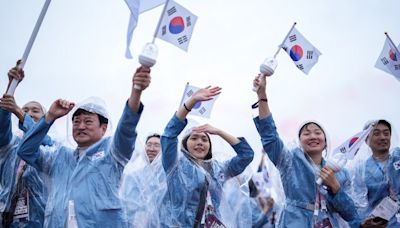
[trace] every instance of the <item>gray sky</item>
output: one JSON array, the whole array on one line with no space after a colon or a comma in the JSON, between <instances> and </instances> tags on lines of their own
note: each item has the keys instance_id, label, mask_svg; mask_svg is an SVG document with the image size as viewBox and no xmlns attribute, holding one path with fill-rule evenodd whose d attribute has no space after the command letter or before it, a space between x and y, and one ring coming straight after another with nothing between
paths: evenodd
<instances>
[{"instance_id":1,"label":"gray sky","mask_svg":"<svg viewBox=\"0 0 400 228\"><path fill-rule=\"evenodd\" d=\"M272 56L294 22L298 23L296 27L306 38L322 52L319 61L307 76L297 69L287 54L282 51L277 58L279 64L274 75L268 79L268 91L270 106L282 137L287 141L295 140L298 126L305 120L312 119L318 120L327 130L334 147L360 130L366 121L375 118L387 118L396 127L400 125L400 112L397 99L400 94L400 83L392 76L373 67L385 41L384 31L388 31L396 46L400 41L399 16L400 1L396 0L340 0L332 1L310 0L295 1L285 0L251 0L247 1L203 0L176 0L199 17L187 53L161 40L155 40L159 50L158 63L152 68L152 84L143 94L144 112L138 128L141 140L150 132L161 132L179 104L186 82L199 87L216 84L224 89L216 102L210 119L195 119L200 123L208 122L238 136L245 136L258 154L261 148L258 135L253 124L250 106L256 99L255 93L251 91L253 77L258 73L259 66L266 57ZM157 8L140 16L131 47L134 59L129 61L124 56L129 11L124 1L86 0L71 0L65 1L53 0L25 67L25 79L17 89L15 96L20 106L30 100L36 100L48 107L56 98L63 98L78 102L89 96L101 96L108 105L114 126L118 120L123 106L130 93L132 75L138 65L137 57L145 43L151 41L162 7ZM22 55L44 1L40 0L0 0L0 71L4 76L0 83L1 89L5 90L7 72ZM65 121L57 121L57 134L65 136Z\"/></svg>"}]
</instances>

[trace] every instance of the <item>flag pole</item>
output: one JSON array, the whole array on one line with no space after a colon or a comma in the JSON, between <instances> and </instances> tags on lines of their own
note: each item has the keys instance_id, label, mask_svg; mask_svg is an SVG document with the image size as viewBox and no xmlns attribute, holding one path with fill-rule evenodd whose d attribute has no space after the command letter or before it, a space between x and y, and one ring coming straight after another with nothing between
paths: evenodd
<instances>
[{"instance_id":1,"label":"flag pole","mask_svg":"<svg viewBox=\"0 0 400 228\"><path fill-rule=\"evenodd\" d=\"M155 31L154 34L152 42L153 45L155 42L155 41L159 28L160 28L162 19L164 14L166 10L170 0L166 0L164 7L161 13L160 19L159 20Z\"/></svg>"},{"instance_id":2,"label":"flag pole","mask_svg":"<svg viewBox=\"0 0 400 228\"><path fill-rule=\"evenodd\" d=\"M181 106L184 101L184 99L187 87L189 86L189 82L187 82L185 86L185 87L182 98L181 99L181 100L180 104ZM178 110L180 107L179 105Z\"/></svg>"},{"instance_id":3,"label":"flag pole","mask_svg":"<svg viewBox=\"0 0 400 228\"><path fill-rule=\"evenodd\" d=\"M20 69L23 69L26 62L30 53L32 47L37 35L42 23L45 16L51 0L46 0L46 1L43 6L38 19L33 30L20 62L17 67ZM6 94L11 95L13 95L18 84L18 80L13 79L6 93Z\"/></svg>"},{"instance_id":4,"label":"flag pole","mask_svg":"<svg viewBox=\"0 0 400 228\"><path fill-rule=\"evenodd\" d=\"M400 57L400 52L397 48L397 47L394 43L386 31L385 34L389 40L395 50L396 54L398 57L399 59Z\"/></svg>"},{"instance_id":5,"label":"flag pole","mask_svg":"<svg viewBox=\"0 0 400 228\"><path fill-rule=\"evenodd\" d=\"M285 37L282 43L280 44L282 45L279 45L278 49L274 55L274 58L276 58L276 57L280 51L280 50L284 44L286 40L294 28L297 23L298 22L294 22L294 23L289 31Z\"/></svg>"}]
</instances>

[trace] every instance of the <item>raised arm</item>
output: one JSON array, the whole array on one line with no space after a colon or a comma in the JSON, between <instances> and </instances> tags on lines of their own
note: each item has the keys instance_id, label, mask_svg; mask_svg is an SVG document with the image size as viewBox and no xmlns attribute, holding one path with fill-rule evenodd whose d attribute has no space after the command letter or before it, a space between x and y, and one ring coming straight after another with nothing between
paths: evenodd
<instances>
[{"instance_id":1,"label":"raised arm","mask_svg":"<svg viewBox=\"0 0 400 228\"><path fill-rule=\"evenodd\" d=\"M161 138L162 154L162 163L165 171L168 173L172 168L176 164L178 156L178 140L177 138L186 125L187 123L186 117L191 110L197 102L206 101L210 100L221 92L221 88L208 86L208 87L200 89L194 93L192 95L186 102L182 107L181 106L167 125Z\"/></svg>"},{"instance_id":2,"label":"raised arm","mask_svg":"<svg viewBox=\"0 0 400 228\"><path fill-rule=\"evenodd\" d=\"M4 146L10 143L12 139L11 113L11 112L16 111L14 112L21 111L22 113L18 113L19 115L23 115L22 109L16 109L19 108L16 104L13 96L8 95L4 94L2 98L0 98L0 146ZM19 69L17 67L11 68L8 73L8 75L9 83L6 91L7 91L10 84L13 79L16 79L19 83L24 78L24 74L23 70Z\"/></svg>"},{"instance_id":3,"label":"raised arm","mask_svg":"<svg viewBox=\"0 0 400 228\"><path fill-rule=\"evenodd\" d=\"M250 164L254 156L254 152L250 146L244 138L238 138L220 129L214 127L208 124L203 125L193 129L194 132L203 133L207 133L213 135L217 135L219 136L232 146L235 151L238 154L230 160L227 165L226 170L227 177L233 177L238 175L244 171L246 167Z\"/></svg>"},{"instance_id":4,"label":"raised arm","mask_svg":"<svg viewBox=\"0 0 400 228\"><path fill-rule=\"evenodd\" d=\"M257 94L258 98L258 102L259 116L253 119L256 126L258 132L261 138L261 142L264 150L268 155L270 159L278 169L280 168L284 168L288 165L291 160L292 154L284 148L284 145L278 134L275 123L272 116L268 103L266 91L266 77L256 77L253 82L253 86L258 87Z\"/></svg>"},{"instance_id":5,"label":"raised arm","mask_svg":"<svg viewBox=\"0 0 400 228\"><path fill-rule=\"evenodd\" d=\"M49 110L43 118L35 125L33 129L27 133L22 141L18 150L18 155L23 159L29 164L39 170L42 170L42 165L41 161L44 160L40 151L39 147L46 136L48 131L55 120L65 115L71 111L75 104L66 100L58 99L51 106Z\"/></svg>"},{"instance_id":6,"label":"raised arm","mask_svg":"<svg viewBox=\"0 0 400 228\"><path fill-rule=\"evenodd\" d=\"M140 99L142 93L150 84L151 77L150 76L150 69L142 66L136 69L136 71L133 76L131 93L129 98L127 104L119 121L113 140L113 144L111 152L115 157L120 164L125 166L131 157L135 147L135 143L137 135L136 128L143 110L143 106ZM140 89L136 89L133 85L139 85Z\"/></svg>"},{"instance_id":7,"label":"raised arm","mask_svg":"<svg viewBox=\"0 0 400 228\"><path fill-rule=\"evenodd\" d=\"M16 64L16 66L9 70L8 75L9 82L8 83L6 91L7 92L10 86L13 79L16 79L18 82L19 83L23 80L24 76L24 71L20 68L18 67L21 62L21 60L18 60Z\"/></svg>"},{"instance_id":8,"label":"raised arm","mask_svg":"<svg viewBox=\"0 0 400 228\"><path fill-rule=\"evenodd\" d=\"M11 119L11 113L3 109L2 104L2 98L0 98L0 147L6 146L7 145L11 142L12 138Z\"/></svg>"},{"instance_id":9,"label":"raised arm","mask_svg":"<svg viewBox=\"0 0 400 228\"><path fill-rule=\"evenodd\" d=\"M211 100L216 96L221 93L221 88L219 87L214 87L208 86L208 87L200 89L194 93L192 95L184 104L182 107L180 107L176 113L176 117L181 120L187 119L186 118L187 114L190 112L197 102L207 101Z\"/></svg>"},{"instance_id":10,"label":"raised arm","mask_svg":"<svg viewBox=\"0 0 400 228\"><path fill-rule=\"evenodd\" d=\"M130 109L134 112L138 112L140 108L140 100L143 89L144 91L150 84L150 79L151 81L150 72L150 68L147 68L142 66L138 68L137 69L132 80L132 85L131 94L128 101L128 105ZM138 85L138 87L134 88L136 87L133 85ZM141 88L139 89L136 88Z\"/></svg>"},{"instance_id":11,"label":"raised arm","mask_svg":"<svg viewBox=\"0 0 400 228\"><path fill-rule=\"evenodd\" d=\"M1 102L1 108L5 110L14 114L18 119L21 124L24 120L24 113L22 109L17 105L13 96L11 95L4 94L2 99Z\"/></svg>"},{"instance_id":12,"label":"raised arm","mask_svg":"<svg viewBox=\"0 0 400 228\"><path fill-rule=\"evenodd\" d=\"M253 82L253 86L256 86L254 87L259 89L255 92L257 92L259 109L259 118L262 119L263 119L271 115L270 108L269 110L268 100L266 92L266 77L262 76L262 77L257 76L254 80Z\"/></svg>"}]
</instances>

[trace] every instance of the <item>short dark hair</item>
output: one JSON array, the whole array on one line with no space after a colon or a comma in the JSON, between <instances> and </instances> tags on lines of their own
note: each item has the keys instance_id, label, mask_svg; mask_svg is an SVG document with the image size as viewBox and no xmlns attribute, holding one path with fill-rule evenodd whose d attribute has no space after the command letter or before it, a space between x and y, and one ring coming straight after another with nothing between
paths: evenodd
<instances>
[{"instance_id":1,"label":"short dark hair","mask_svg":"<svg viewBox=\"0 0 400 228\"><path fill-rule=\"evenodd\" d=\"M205 134L207 137L209 141L209 145L210 144L209 150L207 154L204 159L205 160L211 159L212 157L212 146L210 137L206 132ZM185 150L188 151L189 151L187 147L187 144L188 138L192 135L190 134L186 135L182 140L182 144Z\"/></svg>"},{"instance_id":2,"label":"short dark hair","mask_svg":"<svg viewBox=\"0 0 400 228\"><path fill-rule=\"evenodd\" d=\"M390 133L392 133L391 130L391 124L387 121L383 119L379 120L378 119L377 125L380 124L384 125L388 127Z\"/></svg>"},{"instance_id":3,"label":"short dark hair","mask_svg":"<svg viewBox=\"0 0 400 228\"><path fill-rule=\"evenodd\" d=\"M96 114L98 116L100 124L108 124L108 119L103 116L99 114L87 111L83 109L79 109L81 108L78 109L74 112L72 116L72 120L77 116L81 115L82 114Z\"/></svg>"},{"instance_id":4,"label":"short dark hair","mask_svg":"<svg viewBox=\"0 0 400 228\"><path fill-rule=\"evenodd\" d=\"M161 138L160 134L156 133L155 133L153 134L152 134L146 137L145 143L147 143L149 139L155 137L155 138L159 138L160 139Z\"/></svg>"}]
</instances>

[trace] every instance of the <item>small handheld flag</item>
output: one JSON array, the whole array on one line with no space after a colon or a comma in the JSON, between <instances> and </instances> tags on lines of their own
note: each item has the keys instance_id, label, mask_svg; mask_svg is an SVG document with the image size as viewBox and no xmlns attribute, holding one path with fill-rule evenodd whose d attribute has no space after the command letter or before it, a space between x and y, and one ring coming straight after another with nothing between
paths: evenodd
<instances>
[{"instance_id":1,"label":"small handheld flag","mask_svg":"<svg viewBox=\"0 0 400 228\"><path fill-rule=\"evenodd\" d=\"M340 153L342 153L346 155L347 159L351 160L352 159L354 158L362 144L364 142L374 126L372 123L368 128L356 134L348 139L342 144L334 150L333 154Z\"/></svg>"},{"instance_id":2,"label":"small handheld flag","mask_svg":"<svg viewBox=\"0 0 400 228\"><path fill-rule=\"evenodd\" d=\"M200 102L196 103L195 105L189 113L191 115L202 116L200 117L210 118L211 112L215 101L218 97L220 95L216 95L212 100ZM200 89L199 88L188 84L187 82L184 92L180 105L181 108L185 102L191 97L194 92L195 92Z\"/></svg>"},{"instance_id":3,"label":"small handheld flag","mask_svg":"<svg viewBox=\"0 0 400 228\"><path fill-rule=\"evenodd\" d=\"M188 46L190 41L195 24L197 20L197 16L193 14L188 10L182 6L172 0L170 0L165 4L167 4L166 9L160 20L158 28L156 32L156 37L161 39L174 45L186 51L188 50Z\"/></svg>"},{"instance_id":4,"label":"small handheld flag","mask_svg":"<svg viewBox=\"0 0 400 228\"><path fill-rule=\"evenodd\" d=\"M282 45L282 49L286 51L293 61L298 68L306 74L308 74L311 69L318 61L318 59L321 54L321 52L315 47L293 26Z\"/></svg>"},{"instance_id":5,"label":"small handheld flag","mask_svg":"<svg viewBox=\"0 0 400 228\"><path fill-rule=\"evenodd\" d=\"M384 46L378 59L376 62L375 67L388 73L393 75L396 79L400 81L400 54L399 50L400 46L397 48L392 41L387 33L385 33L387 37Z\"/></svg>"}]
</instances>

